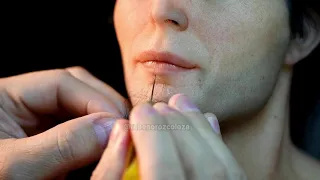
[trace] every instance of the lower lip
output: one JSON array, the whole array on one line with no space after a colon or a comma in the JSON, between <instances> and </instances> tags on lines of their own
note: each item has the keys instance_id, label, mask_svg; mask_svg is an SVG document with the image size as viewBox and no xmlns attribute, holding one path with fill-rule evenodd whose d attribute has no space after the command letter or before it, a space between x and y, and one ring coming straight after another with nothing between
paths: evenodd
<instances>
[{"instance_id":1,"label":"lower lip","mask_svg":"<svg viewBox=\"0 0 320 180\"><path fill-rule=\"evenodd\" d=\"M194 68L185 68L171 64L162 62L150 61L146 62L141 63L141 65L153 73L158 74L166 74L182 72L190 71L196 69Z\"/></svg>"}]
</instances>

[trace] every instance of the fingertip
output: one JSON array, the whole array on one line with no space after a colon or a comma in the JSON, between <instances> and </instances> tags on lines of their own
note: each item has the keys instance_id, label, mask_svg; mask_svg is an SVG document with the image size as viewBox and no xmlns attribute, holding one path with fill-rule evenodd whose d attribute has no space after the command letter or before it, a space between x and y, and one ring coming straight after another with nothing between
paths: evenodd
<instances>
[{"instance_id":1,"label":"fingertip","mask_svg":"<svg viewBox=\"0 0 320 180\"><path fill-rule=\"evenodd\" d=\"M212 113L208 112L209 113L204 113L204 116L207 118L214 119L218 119L216 115Z\"/></svg>"},{"instance_id":2,"label":"fingertip","mask_svg":"<svg viewBox=\"0 0 320 180\"><path fill-rule=\"evenodd\" d=\"M165 103L161 102L157 103L153 105L154 109L158 111L160 114L164 115L170 113L175 112L175 109L171 108L170 106Z\"/></svg>"},{"instance_id":3,"label":"fingertip","mask_svg":"<svg viewBox=\"0 0 320 180\"><path fill-rule=\"evenodd\" d=\"M115 121L114 125L110 134L109 142L108 144L108 148L109 148L115 145L116 142L120 135L126 135L128 131L128 127L129 121L124 119L119 119Z\"/></svg>"},{"instance_id":4,"label":"fingertip","mask_svg":"<svg viewBox=\"0 0 320 180\"><path fill-rule=\"evenodd\" d=\"M168 103L169 105L170 106L182 112L201 112L200 110L194 102L192 102L191 98L184 94L180 93L181 94L177 94L171 97Z\"/></svg>"},{"instance_id":5,"label":"fingertip","mask_svg":"<svg viewBox=\"0 0 320 180\"><path fill-rule=\"evenodd\" d=\"M173 95L169 100L168 105L173 106L176 104L178 99L184 96L186 96L186 95L182 93L180 93Z\"/></svg>"},{"instance_id":6,"label":"fingertip","mask_svg":"<svg viewBox=\"0 0 320 180\"><path fill-rule=\"evenodd\" d=\"M127 153L129 150L131 140L130 138L128 129L126 128L129 122L125 119L118 119L115 123L114 127L111 133L109 142L108 146L98 164L93 174L93 176L97 179L106 179L108 176L108 179L119 179L122 175L125 168L126 162Z\"/></svg>"},{"instance_id":7,"label":"fingertip","mask_svg":"<svg viewBox=\"0 0 320 180\"><path fill-rule=\"evenodd\" d=\"M221 134L219 122L216 116L217 115L215 115L212 113L205 113L204 115L208 121L211 127L214 131L215 132L220 135Z\"/></svg>"},{"instance_id":8,"label":"fingertip","mask_svg":"<svg viewBox=\"0 0 320 180\"><path fill-rule=\"evenodd\" d=\"M134 123L135 122L141 119L146 119L141 117L147 117L154 116L158 113L157 112L153 107L153 106L147 103L143 104L141 104L134 107L131 112L129 116L130 121Z\"/></svg>"},{"instance_id":9,"label":"fingertip","mask_svg":"<svg viewBox=\"0 0 320 180\"><path fill-rule=\"evenodd\" d=\"M93 125L94 124L93 128L97 137L98 143L104 148L105 148L108 142L108 140L115 122L116 121L112 118L103 118L101 119L97 119L93 121Z\"/></svg>"}]
</instances>

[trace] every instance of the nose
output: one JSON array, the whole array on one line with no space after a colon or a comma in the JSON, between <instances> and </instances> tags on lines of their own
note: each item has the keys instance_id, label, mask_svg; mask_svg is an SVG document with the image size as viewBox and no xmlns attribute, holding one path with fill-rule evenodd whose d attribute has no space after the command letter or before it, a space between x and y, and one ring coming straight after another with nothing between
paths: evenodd
<instances>
[{"instance_id":1,"label":"nose","mask_svg":"<svg viewBox=\"0 0 320 180\"><path fill-rule=\"evenodd\" d=\"M185 13L182 8L177 7L174 2L176 0L153 0L152 3L151 17L152 17L154 22L159 26L165 27L169 27L175 29L179 31L183 31L187 29L188 27L188 19Z\"/></svg>"}]
</instances>

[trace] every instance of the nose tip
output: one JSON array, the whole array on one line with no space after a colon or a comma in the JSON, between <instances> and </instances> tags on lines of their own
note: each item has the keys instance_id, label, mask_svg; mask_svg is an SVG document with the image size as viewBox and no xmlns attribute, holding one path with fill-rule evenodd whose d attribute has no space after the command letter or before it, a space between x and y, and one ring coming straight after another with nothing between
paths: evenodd
<instances>
[{"instance_id":1,"label":"nose tip","mask_svg":"<svg viewBox=\"0 0 320 180\"><path fill-rule=\"evenodd\" d=\"M153 4L152 15L154 22L159 25L164 26L168 26L177 30L182 31L187 29L188 27L188 19L185 13L182 9L174 7L174 6L171 0L158 0Z\"/></svg>"}]
</instances>

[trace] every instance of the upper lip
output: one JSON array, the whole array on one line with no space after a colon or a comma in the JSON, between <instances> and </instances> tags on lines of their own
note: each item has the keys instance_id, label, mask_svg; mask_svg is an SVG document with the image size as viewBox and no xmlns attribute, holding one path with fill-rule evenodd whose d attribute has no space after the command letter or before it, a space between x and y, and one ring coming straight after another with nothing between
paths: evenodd
<instances>
[{"instance_id":1,"label":"upper lip","mask_svg":"<svg viewBox=\"0 0 320 180\"><path fill-rule=\"evenodd\" d=\"M137 62L143 63L151 61L170 64L183 68L188 69L193 69L197 67L197 65L192 63L187 60L186 60L179 56L169 52L162 52L150 51L146 51L144 52L143 52L136 57L135 60Z\"/></svg>"}]
</instances>

